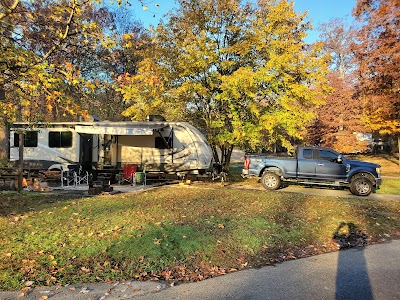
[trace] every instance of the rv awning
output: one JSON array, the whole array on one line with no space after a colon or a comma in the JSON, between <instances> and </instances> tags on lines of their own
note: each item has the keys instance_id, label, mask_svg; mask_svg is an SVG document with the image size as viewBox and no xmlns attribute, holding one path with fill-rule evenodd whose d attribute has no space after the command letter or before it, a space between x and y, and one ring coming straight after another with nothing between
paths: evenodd
<instances>
[{"instance_id":1,"label":"rv awning","mask_svg":"<svg viewBox=\"0 0 400 300\"><path fill-rule=\"evenodd\" d=\"M75 126L75 131L79 133L96 134L122 135L152 135L154 130L158 130L167 126L163 124L131 124L127 126L107 125L77 126Z\"/></svg>"}]
</instances>

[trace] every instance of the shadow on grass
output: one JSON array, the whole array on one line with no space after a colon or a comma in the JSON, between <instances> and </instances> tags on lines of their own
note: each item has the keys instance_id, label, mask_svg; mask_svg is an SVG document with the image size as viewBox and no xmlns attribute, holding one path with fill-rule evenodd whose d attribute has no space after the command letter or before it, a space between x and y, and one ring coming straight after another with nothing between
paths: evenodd
<instances>
[{"instance_id":1,"label":"shadow on grass","mask_svg":"<svg viewBox=\"0 0 400 300\"><path fill-rule=\"evenodd\" d=\"M43 209L48 208L52 206L56 203L67 201L76 200L81 199L85 197L84 193L80 191L58 192L47 193L39 192L24 192L21 194L15 191L0 191L0 216L5 216L17 214L23 214L29 212Z\"/></svg>"},{"instance_id":2,"label":"shadow on grass","mask_svg":"<svg viewBox=\"0 0 400 300\"><path fill-rule=\"evenodd\" d=\"M340 250L338 258L338 262L336 278L336 284L335 299L364 299L366 300L373 299L373 293L369 277L367 265L364 253L364 247L368 242L368 236L353 223L349 222L349 223L342 222L334 233L333 238L340 245ZM356 247L357 251L349 260L350 256L345 254L345 250Z\"/></svg>"}]
</instances>

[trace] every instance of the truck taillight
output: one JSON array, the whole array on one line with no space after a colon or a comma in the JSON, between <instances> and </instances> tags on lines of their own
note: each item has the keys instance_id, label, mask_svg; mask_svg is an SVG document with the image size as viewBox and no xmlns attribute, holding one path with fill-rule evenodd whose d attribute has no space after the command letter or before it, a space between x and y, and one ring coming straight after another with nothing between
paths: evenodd
<instances>
[{"instance_id":1,"label":"truck taillight","mask_svg":"<svg viewBox=\"0 0 400 300\"><path fill-rule=\"evenodd\" d=\"M249 169L251 161L249 157L245 157L244 164L244 169Z\"/></svg>"}]
</instances>

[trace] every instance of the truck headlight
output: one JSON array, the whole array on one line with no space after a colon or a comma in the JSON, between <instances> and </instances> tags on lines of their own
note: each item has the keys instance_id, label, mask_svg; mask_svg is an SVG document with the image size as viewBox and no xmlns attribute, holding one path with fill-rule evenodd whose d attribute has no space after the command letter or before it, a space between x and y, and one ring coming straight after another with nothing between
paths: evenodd
<instances>
[{"instance_id":1,"label":"truck headlight","mask_svg":"<svg viewBox=\"0 0 400 300\"><path fill-rule=\"evenodd\" d=\"M376 168L376 171L378 175L379 178L381 174L381 168Z\"/></svg>"}]
</instances>

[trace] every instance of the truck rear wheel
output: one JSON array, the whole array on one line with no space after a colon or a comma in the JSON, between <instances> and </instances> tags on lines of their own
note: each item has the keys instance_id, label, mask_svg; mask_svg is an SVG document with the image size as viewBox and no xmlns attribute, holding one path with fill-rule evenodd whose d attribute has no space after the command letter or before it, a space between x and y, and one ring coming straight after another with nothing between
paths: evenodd
<instances>
[{"instance_id":1,"label":"truck rear wheel","mask_svg":"<svg viewBox=\"0 0 400 300\"><path fill-rule=\"evenodd\" d=\"M261 182L265 189L270 190L277 190L281 185L281 181L280 176L274 173L270 172L266 172L262 175Z\"/></svg>"},{"instance_id":2,"label":"truck rear wheel","mask_svg":"<svg viewBox=\"0 0 400 300\"><path fill-rule=\"evenodd\" d=\"M355 178L351 181L350 188L351 193L358 196L367 196L371 193L373 189L373 185L371 181L366 177L362 176Z\"/></svg>"}]
</instances>

